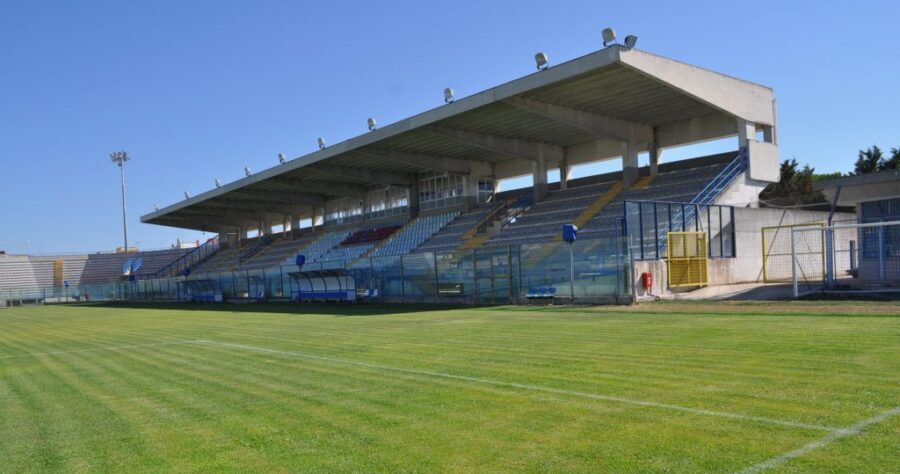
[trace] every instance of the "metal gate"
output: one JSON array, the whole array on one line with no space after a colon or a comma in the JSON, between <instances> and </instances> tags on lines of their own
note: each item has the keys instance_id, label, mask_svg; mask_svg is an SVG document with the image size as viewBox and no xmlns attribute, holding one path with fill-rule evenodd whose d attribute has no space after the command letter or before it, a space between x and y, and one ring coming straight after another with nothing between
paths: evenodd
<instances>
[{"instance_id":1,"label":"metal gate","mask_svg":"<svg viewBox=\"0 0 900 474\"><path fill-rule=\"evenodd\" d=\"M668 249L667 264L669 287L681 287L704 286L708 284L708 249L706 232L667 232Z\"/></svg>"},{"instance_id":2,"label":"metal gate","mask_svg":"<svg viewBox=\"0 0 900 474\"><path fill-rule=\"evenodd\" d=\"M806 278L824 279L825 273L825 245L823 232L802 232L797 234L796 240L792 243L792 230L796 228L824 228L824 223L812 223L765 227L761 228L762 248L763 281L767 283L788 282L792 281L792 244L798 263L802 263Z\"/></svg>"}]
</instances>

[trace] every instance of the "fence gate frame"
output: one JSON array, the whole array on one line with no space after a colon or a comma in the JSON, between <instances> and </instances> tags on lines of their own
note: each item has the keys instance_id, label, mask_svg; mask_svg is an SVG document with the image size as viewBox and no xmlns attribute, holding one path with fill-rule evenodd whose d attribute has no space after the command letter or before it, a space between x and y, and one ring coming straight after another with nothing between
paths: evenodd
<instances>
[{"instance_id":1,"label":"fence gate frame","mask_svg":"<svg viewBox=\"0 0 900 474\"><path fill-rule=\"evenodd\" d=\"M667 232L668 249L666 258L668 279L670 288L708 286L708 254L707 233L703 231L681 231L679 232Z\"/></svg>"},{"instance_id":2,"label":"fence gate frame","mask_svg":"<svg viewBox=\"0 0 900 474\"><path fill-rule=\"evenodd\" d=\"M819 228L824 230L825 222L811 222L807 223L772 226L765 226L761 228L762 274L764 283L788 283L792 281L792 270L795 256L792 252L793 230L799 227ZM769 276L773 271L769 259L775 257L782 257L788 260L787 275L780 277L775 275ZM825 239L824 232L820 232L821 241L819 246L821 250L822 276L824 280L826 267L825 256ZM776 240L780 237L787 240L783 243L787 248L773 250ZM767 240L767 233L775 232L770 241ZM818 252L809 252L806 254L813 254Z\"/></svg>"}]
</instances>

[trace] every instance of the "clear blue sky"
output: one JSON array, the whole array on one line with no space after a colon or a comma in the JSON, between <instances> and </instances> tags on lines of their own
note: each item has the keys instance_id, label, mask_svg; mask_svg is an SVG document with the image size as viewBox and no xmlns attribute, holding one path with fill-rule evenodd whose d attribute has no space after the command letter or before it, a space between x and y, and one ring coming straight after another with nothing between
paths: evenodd
<instances>
[{"instance_id":1,"label":"clear blue sky","mask_svg":"<svg viewBox=\"0 0 900 474\"><path fill-rule=\"evenodd\" d=\"M781 153L823 171L850 170L858 149L876 142L884 148L900 145L900 35L897 31L900 3L859 1L840 6L818 1L695 2L597 1L336 2L242 1L6 1L0 8L0 249L23 253L111 250L122 242L118 171L108 158L110 152L125 148L135 159L128 164L130 241L144 248L168 247L174 240L203 238L199 233L140 224L139 215L181 199L184 189L195 194L210 188L216 176L226 182L239 178L245 165L256 171L274 165L279 151L292 158L314 150L316 137L325 136L331 144L364 132L366 117L375 116L382 125L441 104L443 87L453 86L461 97L532 72L534 52L545 51L555 64L601 48L600 29L613 25L621 35L638 34L640 48L774 87L778 99Z\"/></svg>"}]
</instances>

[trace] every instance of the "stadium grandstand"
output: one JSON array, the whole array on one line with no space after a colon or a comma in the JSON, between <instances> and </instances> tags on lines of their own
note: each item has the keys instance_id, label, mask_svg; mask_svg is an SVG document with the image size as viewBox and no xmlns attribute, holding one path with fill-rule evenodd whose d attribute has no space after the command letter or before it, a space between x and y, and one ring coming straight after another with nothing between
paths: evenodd
<instances>
[{"instance_id":1,"label":"stadium grandstand","mask_svg":"<svg viewBox=\"0 0 900 474\"><path fill-rule=\"evenodd\" d=\"M330 146L320 139L319 150L143 215L142 223L213 232L217 236L193 250L143 254L143 266L123 281L121 266L134 255L83 256L67 260L62 278L98 298L201 301L378 298L384 300L483 303L543 301L628 302L644 295L677 289L764 280L761 227L814 222L822 213L757 208L759 191L779 179L776 106L773 89L617 43L582 57L550 67L539 62L537 72L458 100L448 88L443 106L379 128L372 119L367 133ZM7 256L0 263L7 275L21 266L21 290L59 286L60 278L50 281L52 259ZM665 150L725 138L734 139L734 151L664 163ZM573 167L611 161L622 164L620 171L572 179ZM530 187L503 191L500 184L523 176L532 179ZM561 230L566 223L577 226L577 241L565 242ZM673 232L679 240L671 249L667 239ZM646 273L660 283L648 285Z\"/></svg>"}]
</instances>

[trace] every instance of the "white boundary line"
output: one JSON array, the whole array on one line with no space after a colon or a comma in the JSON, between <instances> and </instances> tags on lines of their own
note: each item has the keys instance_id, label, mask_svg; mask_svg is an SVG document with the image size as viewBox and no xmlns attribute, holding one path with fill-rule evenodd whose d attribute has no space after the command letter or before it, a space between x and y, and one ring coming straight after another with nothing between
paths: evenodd
<instances>
[{"instance_id":1,"label":"white boundary line","mask_svg":"<svg viewBox=\"0 0 900 474\"><path fill-rule=\"evenodd\" d=\"M641 406L672 410L694 414L742 420L801 429L827 431L834 433L842 430L837 428L821 425L803 423L770 418L701 409L635 399L526 384L502 381L430 371L397 367L330 357L307 354L299 352L277 350L254 346L210 340L196 340L195 343L294 357L362 367L421 376L458 380L488 385L521 389L573 396L596 400L609 401Z\"/></svg>"},{"instance_id":2,"label":"white boundary line","mask_svg":"<svg viewBox=\"0 0 900 474\"><path fill-rule=\"evenodd\" d=\"M29 353L5 355L0 356L0 359L25 358L32 357L38 357L52 355L59 355L75 353L125 349L171 345L197 344L201 340L180 340L176 341L127 345L113 346L106 346L93 348L74 350L57 351L37 353Z\"/></svg>"},{"instance_id":3,"label":"white boundary line","mask_svg":"<svg viewBox=\"0 0 900 474\"><path fill-rule=\"evenodd\" d=\"M892 409L870 418L861 421L851 426L835 431L820 439L809 443L801 447L765 461L738 472L737 474L756 474L777 466L784 464L794 459L805 455L812 451L819 449L833 442L846 437L856 436L862 434L863 430L869 426L882 422L892 417L900 414L900 407L896 407Z\"/></svg>"}]
</instances>

